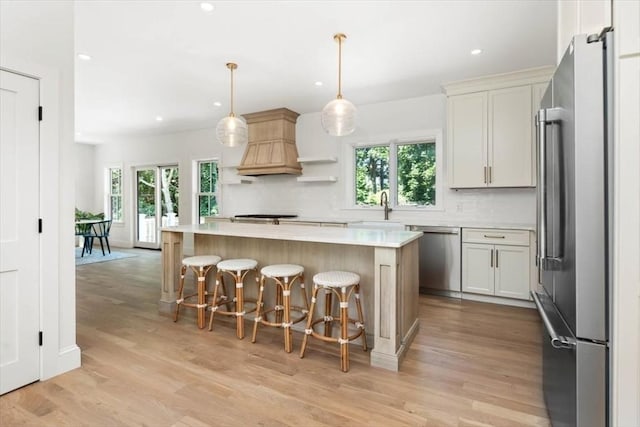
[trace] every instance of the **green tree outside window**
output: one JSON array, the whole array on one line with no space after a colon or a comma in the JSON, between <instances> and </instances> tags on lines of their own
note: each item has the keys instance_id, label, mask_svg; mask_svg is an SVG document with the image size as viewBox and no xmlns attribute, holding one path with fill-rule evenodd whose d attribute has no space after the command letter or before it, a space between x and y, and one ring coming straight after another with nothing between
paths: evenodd
<instances>
[{"instance_id":1,"label":"green tree outside window","mask_svg":"<svg viewBox=\"0 0 640 427\"><path fill-rule=\"evenodd\" d=\"M361 206L374 206L380 203L381 192L393 192L397 206L433 206L436 202L436 151L435 142L417 142L403 144L389 143L391 144L355 148L355 204ZM395 164L391 164L391 158L395 158Z\"/></svg>"}]
</instances>

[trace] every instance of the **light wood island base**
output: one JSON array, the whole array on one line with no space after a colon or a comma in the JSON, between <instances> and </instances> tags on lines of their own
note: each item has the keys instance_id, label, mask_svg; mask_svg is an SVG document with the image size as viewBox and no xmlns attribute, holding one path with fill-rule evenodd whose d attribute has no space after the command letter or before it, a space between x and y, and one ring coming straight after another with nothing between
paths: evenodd
<instances>
[{"instance_id":1,"label":"light wood island base","mask_svg":"<svg viewBox=\"0 0 640 427\"><path fill-rule=\"evenodd\" d=\"M361 292L368 343L374 343L370 355L370 365L398 372L403 358L418 330L418 240L407 232L400 247L374 246L383 240L385 231L365 230L374 232L375 238L371 245L342 243L329 243L275 238L271 235L266 237L245 237L214 234L210 232L200 232L198 226L185 226L162 230L162 285L159 312L169 315L174 310L177 290L176 286L182 254L182 241L183 227L194 233L195 255L216 254L224 259L235 258L252 258L258 260L259 268L270 264L290 263L305 266L306 287L311 289L313 275L321 271L342 270L355 272L361 276ZM271 227L270 232L276 230L303 234L310 232L308 227L291 225ZM359 237L364 230L359 230L359 235L348 229L335 229L328 232L338 235L347 231L349 238ZM255 287L247 286L245 292L254 298ZM260 230L250 228L255 224L245 224L239 227L249 227L247 233ZM323 301L319 301L318 310L324 310ZM302 305L294 297L291 304ZM239 224L222 224L228 228ZM209 224L200 227L210 226L217 227L217 224ZM351 351L359 351L356 346Z\"/></svg>"}]
</instances>

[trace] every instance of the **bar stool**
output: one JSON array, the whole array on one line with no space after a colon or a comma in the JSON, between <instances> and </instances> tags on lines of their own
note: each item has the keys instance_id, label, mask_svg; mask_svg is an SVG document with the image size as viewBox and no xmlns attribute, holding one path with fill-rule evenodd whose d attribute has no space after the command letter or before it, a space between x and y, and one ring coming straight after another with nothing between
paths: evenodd
<instances>
[{"instance_id":1,"label":"bar stool","mask_svg":"<svg viewBox=\"0 0 640 427\"><path fill-rule=\"evenodd\" d=\"M256 285L259 281L256 269L257 265L257 261L252 259L230 259L222 261L217 264L216 284L215 285L208 330L212 331L214 316L217 313L222 315L235 316L236 320L237 338L244 339L244 317L246 313L244 303L254 301L245 301L244 294L244 279L248 273L252 271L256 273ZM232 277L235 282L235 296L232 301L234 304L235 311L230 311L228 307L231 302L227 301L226 298L221 298L218 302L218 294L220 285L224 286L223 278L225 273ZM227 306L227 311L219 310L223 305ZM255 312L255 308L248 312ZM226 289L222 289L224 290L226 297Z\"/></svg>"},{"instance_id":2,"label":"bar stool","mask_svg":"<svg viewBox=\"0 0 640 427\"><path fill-rule=\"evenodd\" d=\"M204 328L205 322L205 311L208 304L206 300L207 293L206 286L206 276L208 272L220 262L221 258L215 255L206 255L202 256L195 256L184 258L182 262L178 295L176 302L176 307L174 315L174 323L178 320L180 305L197 309L197 323L199 328ZM188 267L195 273L197 280L197 291L193 294L185 296L183 295L185 276ZM197 302L186 302L186 300L197 296Z\"/></svg>"},{"instance_id":3,"label":"bar stool","mask_svg":"<svg viewBox=\"0 0 640 427\"><path fill-rule=\"evenodd\" d=\"M284 346L287 353L292 352L292 335L291 326L307 318L309 311L309 307L304 282L304 269L301 265L287 264L279 264L262 267L261 271L260 288L257 303L256 315L253 330L252 343L255 343L259 324L275 327L282 327L284 330ZM276 286L276 301L274 307L266 310L265 311L263 306L264 288L268 279L272 279ZM295 282L299 284L305 307L295 306L291 306L291 290ZM291 310L302 312L301 316L293 320L291 318ZM274 321L269 321L267 315L274 312Z\"/></svg>"},{"instance_id":4,"label":"bar stool","mask_svg":"<svg viewBox=\"0 0 640 427\"><path fill-rule=\"evenodd\" d=\"M316 274L313 279L314 283L314 288L311 300L311 305L300 354L301 359L305 353L308 337L312 336L326 342L336 342L340 344L341 352L341 370L347 373L349 369L349 352L348 345L350 341L362 336L363 351L367 350L366 336L359 291L360 275L351 272L341 271L330 271ZM313 315L317 300L318 294L321 289L325 292L325 311L324 316L314 320ZM350 296L354 294L357 311L358 319L349 318L348 310ZM338 297L340 308L340 316L337 320L332 315L332 298L334 294ZM332 338L331 327L336 320L341 324L340 338ZM314 331L314 325L324 322L324 335ZM349 335L348 323L353 323L358 330L354 335Z\"/></svg>"}]
</instances>

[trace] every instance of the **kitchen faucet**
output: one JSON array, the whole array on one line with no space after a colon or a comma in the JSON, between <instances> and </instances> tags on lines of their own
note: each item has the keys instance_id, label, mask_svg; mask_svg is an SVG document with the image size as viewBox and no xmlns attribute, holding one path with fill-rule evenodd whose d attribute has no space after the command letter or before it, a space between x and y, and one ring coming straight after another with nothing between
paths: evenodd
<instances>
[{"instance_id":1,"label":"kitchen faucet","mask_svg":"<svg viewBox=\"0 0 640 427\"><path fill-rule=\"evenodd\" d=\"M380 201L380 205L384 207L384 219L387 220L389 219L389 213L392 209L389 206L388 200L388 196L386 192L382 192L381 194Z\"/></svg>"}]
</instances>

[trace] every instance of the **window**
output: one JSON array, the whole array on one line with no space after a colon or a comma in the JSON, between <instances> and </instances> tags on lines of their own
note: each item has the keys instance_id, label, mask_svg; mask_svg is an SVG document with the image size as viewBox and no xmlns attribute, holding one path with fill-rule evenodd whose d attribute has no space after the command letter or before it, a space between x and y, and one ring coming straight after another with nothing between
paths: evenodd
<instances>
[{"instance_id":1,"label":"window","mask_svg":"<svg viewBox=\"0 0 640 427\"><path fill-rule=\"evenodd\" d=\"M405 139L401 141L396 139L369 144L363 143L354 144L352 150L353 182L351 203L357 207L379 206L382 192L387 193L389 204L395 208L438 208L440 204L441 192L437 190L441 185L441 172L438 167L440 154L439 140L441 135L437 133L428 137Z\"/></svg>"},{"instance_id":2,"label":"window","mask_svg":"<svg viewBox=\"0 0 640 427\"><path fill-rule=\"evenodd\" d=\"M389 188L389 146L377 146L375 147L361 147L355 149L355 153L356 163L355 167L356 179L356 205L378 205L382 191L388 192Z\"/></svg>"},{"instance_id":3,"label":"window","mask_svg":"<svg viewBox=\"0 0 640 427\"><path fill-rule=\"evenodd\" d=\"M107 201L108 205L108 211L110 214L109 218L114 222L123 222L123 207L122 203L123 199L122 194L122 168L108 168L108 197Z\"/></svg>"},{"instance_id":4,"label":"window","mask_svg":"<svg viewBox=\"0 0 640 427\"><path fill-rule=\"evenodd\" d=\"M218 215L220 211L218 199L218 163L214 160L198 161L197 166L198 175L197 176L197 183L196 204L198 215L198 223L204 223L204 217Z\"/></svg>"}]
</instances>

